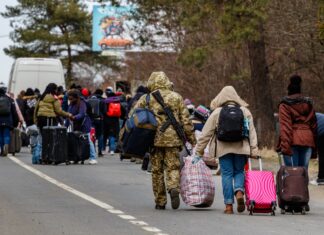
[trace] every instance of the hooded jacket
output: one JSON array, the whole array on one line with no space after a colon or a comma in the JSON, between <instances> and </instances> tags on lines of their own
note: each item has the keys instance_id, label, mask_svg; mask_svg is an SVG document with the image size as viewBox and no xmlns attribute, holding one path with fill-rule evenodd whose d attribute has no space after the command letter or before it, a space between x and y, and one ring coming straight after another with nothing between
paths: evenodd
<instances>
[{"instance_id":1,"label":"hooded jacket","mask_svg":"<svg viewBox=\"0 0 324 235\"><path fill-rule=\"evenodd\" d=\"M45 117L49 117L54 118L58 116L69 117L72 115L62 110L60 101L50 94L47 94L44 98L44 99L39 101L36 105L35 111L34 114L34 120L36 124L37 122L37 117L41 116Z\"/></svg>"},{"instance_id":2,"label":"hooded jacket","mask_svg":"<svg viewBox=\"0 0 324 235\"><path fill-rule=\"evenodd\" d=\"M209 152L211 156L218 158L230 153L238 154L243 155L247 155L258 156L257 136L253 121L252 115L248 108L248 104L240 98L235 90L233 86L225 86L222 90L211 103L210 107L213 111L211 115L208 119L202 131L201 137L199 139L196 148L196 154L199 156L203 156L205 147L209 144ZM240 109L243 111L244 118L248 119L249 123L249 139L245 139L241 141L237 142L227 142L219 141L216 137L216 133L219 121L220 112L222 108L225 104L232 105L230 104L236 105L234 104L240 105Z\"/></svg>"},{"instance_id":3,"label":"hooded jacket","mask_svg":"<svg viewBox=\"0 0 324 235\"><path fill-rule=\"evenodd\" d=\"M293 94L295 95L288 96L283 99L279 106L279 114L280 134L278 146L277 151L281 151L285 155L293 155L292 146L302 146L314 148L316 147L317 123L314 109L311 100L302 96L301 94Z\"/></svg>"},{"instance_id":4,"label":"hooded jacket","mask_svg":"<svg viewBox=\"0 0 324 235\"><path fill-rule=\"evenodd\" d=\"M190 143L194 145L196 141L194 135L192 122L189 119L189 113L184 104L183 99L178 93L171 91L172 85L168 78L164 72L153 72L150 77L148 81L147 86L150 92L155 92L153 91L159 90L163 98L166 105L172 110L174 115L177 120L183 127L187 138ZM179 147L183 145L182 141L181 141L172 125L169 125L164 132L160 131L163 124L167 122L167 117L163 110L161 106L154 98L150 93L150 100L148 108L153 112L155 116L158 123L158 130L154 142L154 146L159 147ZM139 99L139 100L133 109L140 108L146 108L146 94Z\"/></svg>"}]
</instances>

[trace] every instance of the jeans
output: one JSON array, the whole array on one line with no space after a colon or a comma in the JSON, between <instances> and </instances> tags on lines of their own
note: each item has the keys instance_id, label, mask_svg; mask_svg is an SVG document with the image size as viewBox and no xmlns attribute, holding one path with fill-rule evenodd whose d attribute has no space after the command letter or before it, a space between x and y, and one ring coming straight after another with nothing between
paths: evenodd
<instances>
[{"instance_id":1,"label":"jeans","mask_svg":"<svg viewBox=\"0 0 324 235\"><path fill-rule=\"evenodd\" d=\"M40 134L36 135L34 134L30 136L31 149L32 155L32 164L40 164L40 161L42 153L42 136Z\"/></svg>"},{"instance_id":2,"label":"jeans","mask_svg":"<svg viewBox=\"0 0 324 235\"><path fill-rule=\"evenodd\" d=\"M233 204L234 202L234 195L237 191L241 191L244 192L244 182L245 178L244 171L244 167L246 162L246 158L245 155L233 154L227 154L219 158L221 172L222 178L222 182L224 201L225 204Z\"/></svg>"},{"instance_id":3,"label":"jeans","mask_svg":"<svg viewBox=\"0 0 324 235\"><path fill-rule=\"evenodd\" d=\"M98 151L100 154L103 150L104 152L104 144L103 135L99 135L101 136L97 137L98 143Z\"/></svg>"},{"instance_id":4,"label":"jeans","mask_svg":"<svg viewBox=\"0 0 324 235\"><path fill-rule=\"evenodd\" d=\"M109 144L109 151L114 151L115 153L116 149L116 140L115 136L108 136Z\"/></svg>"},{"instance_id":5,"label":"jeans","mask_svg":"<svg viewBox=\"0 0 324 235\"><path fill-rule=\"evenodd\" d=\"M91 137L89 132L88 134L87 134L90 145L90 160L96 160L96 154L95 147L92 141L91 142Z\"/></svg>"},{"instance_id":6,"label":"jeans","mask_svg":"<svg viewBox=\"0 0 324 235\"><path fill-rule=\"evenodd\" d=\"M293 154L292 156L285 155L284 157L284 161L286 166L292 166L305 167L308 171L308 167L309 163L312 153L312 149L311 147L301 146L292 146ZM293 165L292 163L291 159L292 161L293 159Z\"/></svg>"},{"instance_id":7,"label":"jeans","mask_svg":"<svg viewBox=\"0 0 324 235\"><path fill-rule=\"evenodd\" d=\"M10 129L7 127L0 127L0 143L1 149L2 149L4 145L9 145L10 143Z\"/></svg>"}]
</instances>

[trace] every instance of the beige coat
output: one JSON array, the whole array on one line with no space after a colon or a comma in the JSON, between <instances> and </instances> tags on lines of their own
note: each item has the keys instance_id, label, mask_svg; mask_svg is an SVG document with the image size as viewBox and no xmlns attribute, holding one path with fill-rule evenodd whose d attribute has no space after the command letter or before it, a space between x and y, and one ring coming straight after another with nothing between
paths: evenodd
<instances>
[{"instance_id":1,"label":"beige coat","mask_svg":"<svg viewBox=\"0 0 324 235\"><path fill-rule=\"evenodd\" d=\"M251 113L247 107L249 105L239 97L235 90L232 86L225 86L222 90L217 96L211 103L211 109L214 110L213 112L207 121L202 131L202 134L198 141L196 148L196 155L203 156L205 147L209 144L209 152L211 156L218 158L230 153L256 156L258 155L257 138L256 131L253 122L253 118ZM226 142L220 141L216 139L216 132L218 124L219 117L222 106L227 103L228 104L239 104L243 113L244 117L249 120L249 140L245 139L239 142Z\"/></svg>"}]
</instances>

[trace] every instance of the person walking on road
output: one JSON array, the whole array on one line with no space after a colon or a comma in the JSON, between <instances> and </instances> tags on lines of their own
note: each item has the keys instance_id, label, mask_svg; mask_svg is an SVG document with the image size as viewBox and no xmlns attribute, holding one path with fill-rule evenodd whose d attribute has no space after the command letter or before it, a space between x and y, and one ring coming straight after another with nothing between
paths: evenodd
<instances>
[{"instance_id":1,"label":"person walking on road","mask_svg":"<svg viewBox=\"0 0 324 235\"><path fill-rule=\"evenodd\" d=\"M73 123L73 131L80 131L83 133L87 134L90 146L90 156L89 165L93 165L97 164L95 148L93 143L91 140L90 132L91 130L91 120L89 116L87 114L87 106L86 101L82 98L80 96L80 92L76 90L73 90L68 92L68 98L70 102L69 109L68 108L69 113L73 115L71 119ZM69 120L68 119L65 126L69 126Z\"/></svg>"},{"instance_id":2,"label":"person walking on road","mask_svg":"<svg viewBox=\"0 0 324 235\"><path fill-rule=\"evenodd\" d=\"M310 182L311 184L316 185L324 185L324 114L322 113L316 113L317 123L317 136L318 156L318 177L317 179Z\"/></svg>"},{"instance_id":3,"label":"person walking on road","mask_svg":"<svg viewBox=\"0 0 324 235\"><path fill-rule=\"evenodd\" d=\"M167 191L170 195L171 199L171 204L173 209L178 209L180 202L179 194L180 190L180 165L179 152L183 144L172 125L165 125L168 121L167 117L162 107L150 93L150 99L149 108L151 109L155 116L158 123L158 131L155 137L154 146L151 152L152 168L152 182L156 205L155 208L159 210L164 210L167 203L167 199L165 183L165 171L166 173L166 179ZM178 93L171 91L171 83L164 72L153 72L148 81L148 88L150 92L159 91L167 106L172 110L175 117L183 127L188 141L194 146L196 142L193 130L193 126L189 119L189 113L184 104L183 99ZM134 108L142 108L146 107L146 95L144 95L138 101ZM162 131L162 126L164 127Z\"/></svg>"},{"instance_id":4,"label":"person walking on road","mask_svg":"<svg viewBox=\"0 0 324 235\"><path fill-rule=\"evenodd\" d=\"M106 112L104 116L104 148L106 147L107 141L108 139L109 151L110 155L114 155L116 150L117 144L117 140L120 130L120 125L119 120L123 111L122 112L122 107L120 103L120 98L116 96L114 92L112 87L108 87L105 92L107 99L104 101L106 106Z\"/></svg>"},{"instance_id":5,"label":"person walking on road","mask_svg":"<svg viewBox=\"0 0 324 235\"><path fill-rule=\"evenodd\" d=\"M10 140L10 130L11 130L15 127L17 127L19 121L18 116L16 109L15 101L8 96L6 94L6 88L4 87L0 87L0 138L1 156L7 156L9 148Z\"/></svg>"},{"instance_id":6,"label":"person walking on road","mask_svg":"<svg viewBox=\"0 0 324 235\"><path fill-rule=\"evenodd\" d=\"M301 92L301 86L302 80L300 76L295 75L290 78L290 83L288 87L288 96L285 96L280 103L279 108L279 115L280 133L277 151L282 153L284 156L284 161L286 166L301 166L308 169L309 161L312 155L316 155L316 146L317 124L315 112L313 107L313 103L311 99L302 95Z\"/></svg>"},{"instance_id":7,"label":"person walking on road","mask_svg":"<svg viewBox=\"0 0 324 235\"><path fill-rule=\"evenodd\" d=\"M196 148L196 155L194 159L194 163L200 160L204 153L205 148L209 143L209 152L210 154L214 153L219 160L221 172L224 201L225 207L224 214L233 214L234 195L236 197L237 205L237 211L242 213L245 209L244 196L245 189L244 188L244 168L247 159L246 156L258 156L257 136L253 121L253 117L248 108L248 104L239 97L233 86L225 86L211 103L211 108L213 111L203 128L201 136L198 141ZM239 118L240 123L234 123L234 125L239 127L238 136L229 136L234 139L232 141L229 137L225 142L218 133L226 133L226 126L223 128L223 121L227 110L234 112ZM242 130L243 129L244 135L242 135Z\"/></svg>"}]
</instances>

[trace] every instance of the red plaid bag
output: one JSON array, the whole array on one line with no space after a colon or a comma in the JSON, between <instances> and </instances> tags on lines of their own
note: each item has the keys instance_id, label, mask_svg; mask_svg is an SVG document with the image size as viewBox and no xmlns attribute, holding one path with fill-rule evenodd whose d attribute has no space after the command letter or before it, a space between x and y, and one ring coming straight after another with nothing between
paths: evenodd
<instances>
[{"instance_id":1,"label":"red plaid bag","mask_svg":"<svg viewBox=\"0 0 324 235\"><path fill-rule=\"evenodd\" d=\"M185 160L185 165L181 172L181 195L184 202L188 205L198 207L210 207L214 200L215 188L215 184L212 175L211 171L201 159L197 164L192 164L193 157L187 157Z\"/></svg>"}]
</instances>

